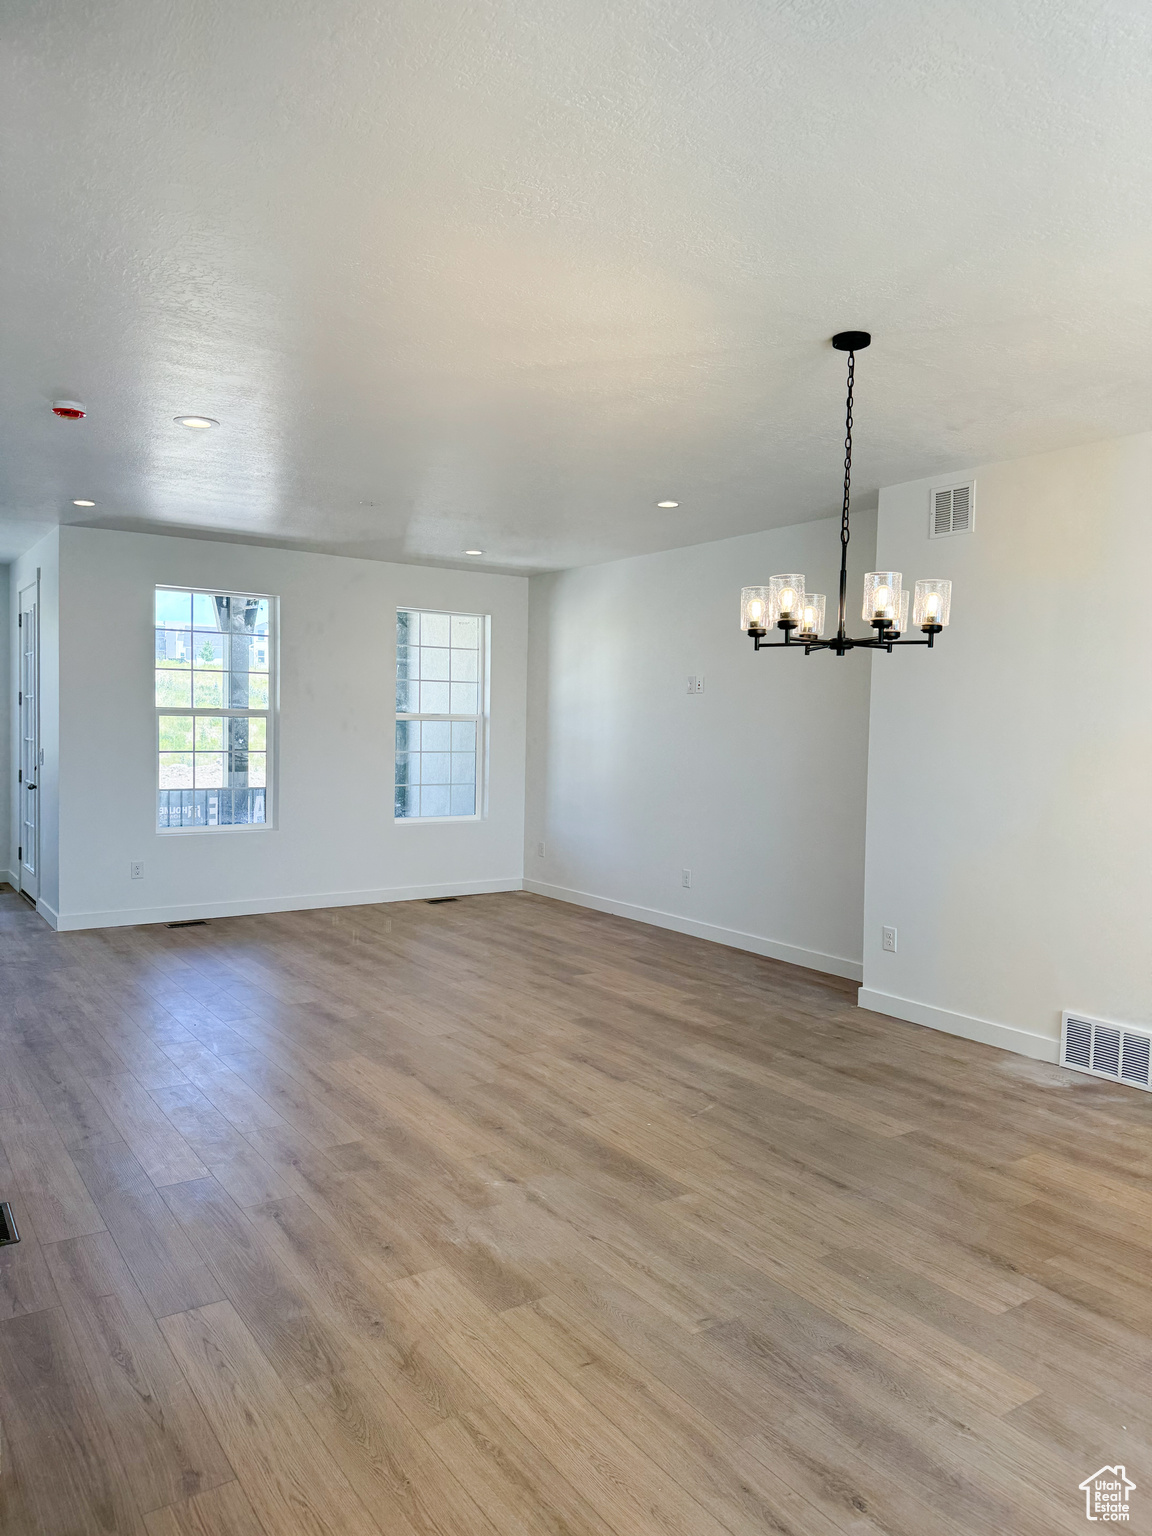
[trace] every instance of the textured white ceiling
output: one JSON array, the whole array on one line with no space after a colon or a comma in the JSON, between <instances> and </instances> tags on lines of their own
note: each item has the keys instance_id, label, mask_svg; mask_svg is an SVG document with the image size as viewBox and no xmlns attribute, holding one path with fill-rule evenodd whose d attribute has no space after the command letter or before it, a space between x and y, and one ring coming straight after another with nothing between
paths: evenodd
<instances>
[{"instance_id":1,"label":"textured white ceiling","mask_svg":"<svg viewBox=\"0 0 1152 1536\"><path fill-rule=\"evenodd\" d=\"M619 0L391 0L27 0L6 8L0 41L0 134L4 236L0 250L0 559L58 520L208 532L385 558L456 562L475 543L495 568L529 570L583 563L828 515L839 497L843 361L826 338L842 326L871 328L876 344L859 361L857 485L863 498L883 483L1152 426L1152 10L1145 0L869 0ZM91 415L73 426L49 414L54 396L82 398ZM188 410L221 418L219 430L195 434L171 423Z\"/></svg>"}]
</instances>

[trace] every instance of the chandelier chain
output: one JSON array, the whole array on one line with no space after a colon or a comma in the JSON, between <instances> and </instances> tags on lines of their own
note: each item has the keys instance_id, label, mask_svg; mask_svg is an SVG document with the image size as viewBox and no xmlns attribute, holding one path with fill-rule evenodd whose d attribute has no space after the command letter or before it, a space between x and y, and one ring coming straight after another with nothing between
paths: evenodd
<instances>
[{"instance_id":1,"label":"chandelier chain","mask_svg":"<svg viewBox=\"0 0 1152 1536\"><path fill-rule=\"evenodd\" d=\"M852 446L855 353L852 350L848 353L846 412L846 426L844 472L844 488L841 531L841 544L846 547L849 541L849 518Z\"/></svg>"}]
</instances>

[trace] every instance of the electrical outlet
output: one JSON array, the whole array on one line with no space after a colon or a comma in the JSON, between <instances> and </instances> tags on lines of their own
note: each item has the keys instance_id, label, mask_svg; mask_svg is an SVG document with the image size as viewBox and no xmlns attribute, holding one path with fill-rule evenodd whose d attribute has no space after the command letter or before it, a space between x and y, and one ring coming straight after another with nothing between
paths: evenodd
<instances>
[{"instance_id":1,"label":"electrical outlet","mask_svg":"<svg viewBox=\"0 0 1152 1536\"><path fill-rule=\"evenodd\" d=\"M133 879L144 879L144 866L143 862L132 862L130 865L130 877Z\"/></svg>"},{"instance_id":2,"label":"electrical outlet","mask_svg":"<svg viewBox=\"0 0 1152 1536\"><path fill-rule=\"evenodd\" d=\"M682 886L685 888L691 888L691 870L685 867L682 871Z\"/></svg>"},{"instance_id":3,"label":"electrical outlet","mask_svg":"<svg viewBox=\"0 0 1152 1536\"><path fill-rule=\"evenodd\" d=\"M897 953L897 931L895 927L890 927L886 926L882 928L882 948L885 952Z\"/></svg>"},{"instance_id":4,"label":"electrical outlet","mask_svg":"<svg viewBox=\"0 0 1152 1536\"><path fill-rule=\"evenodd\" d=\"M546 855L546 846L545 841L541 840L537 842L537 855L543 859Z\"/></svg>"},{"instance_id":5,"label":"electrical outlet","mask_svg":"<svg viewBox=\"0 0 1152 1536\"><path fill-rule=\"evenodd\" d=\"M690 695L704 692L704 676L693 674L688 676L687 683L687 691Z\"/></svg>"},{"instance_id":6,"label":"electrical outlet","mask_svg":"<svg viewBox=\"0 0 1152 1536\"><path fill-rule=\"evenodd\" d=\"M694 694L696 691L696 679L695 675L689 675L687 681L687 690L688 694Z\"/></svg>"},{"instance_id":7,"label":"electrical outlet","mask_svg":"<svg viewBox=\"0 0 1152 1536\"><path fill-rule=\"evenodd\" d=\"M704 676L700 673L696 678L696 686L695 690L698 694L704 692Z\"/></svg>"}]
</instances>

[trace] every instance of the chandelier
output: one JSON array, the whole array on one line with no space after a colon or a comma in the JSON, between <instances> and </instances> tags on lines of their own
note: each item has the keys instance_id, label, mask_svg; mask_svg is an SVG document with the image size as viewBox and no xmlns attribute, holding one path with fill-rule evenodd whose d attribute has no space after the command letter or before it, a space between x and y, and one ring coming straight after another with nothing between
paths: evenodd
<instances>
[{"instance_id":1,"label":"chandelier","mask_svg":"<svg viewBox=\"0 0 1152 1536\"><path fill-rule=\"evenodd\" d=\"M904 588L901 571L873 571L865 575L862 617L872 626L873 634L858 639L847 635L847 553L850 535L849 526L855 353L870 346L871 334L861 331L845 331L832 336L832 347L848 353L843 503L840 535L841 553L837 631L834 636L824 640L826 595L806 592L804 574L792 573L772 576L767 584L742 588L739 626L752 638L755 651L774 649L832 650L840 657L857 648L891 652L895 645L933 645L935 635L950 623L951 581L936 579L916 580L914 595ZM765 638L772 627L783 632L783 641L769 643ZM908 636L910 598L912 625L924 638Z\"/></svg>"}]
</instances>

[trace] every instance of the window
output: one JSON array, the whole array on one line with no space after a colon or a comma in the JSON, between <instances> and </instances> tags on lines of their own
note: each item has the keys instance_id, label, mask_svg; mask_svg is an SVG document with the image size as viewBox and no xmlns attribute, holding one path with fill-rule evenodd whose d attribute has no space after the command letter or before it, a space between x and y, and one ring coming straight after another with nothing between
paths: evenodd
<instances>
[{"instance_id":1,"label":"window","mask_svg":"<svg viewBox=\"0 0 1152 1536\"><path fill-rule=\"evenodd\" d=\"M160 830L268 825L270 728L273 688L271 673L273 599L257 595L218 593L159 587L155 591L155 701L157 717L158 792L157 825Z\"/></svg>"},{"instance_id":2,"label":"window","mask_svg":"<svg viewBox=\"0 0 1152 1536\"><path fill-rule=\"evenodd\" d=\"M484 744L485 658L488 622L481 616L400 609L397 621L397 701L395 792L396 819L472 817L479 815Z\"/></svg>"}]
</instances>

